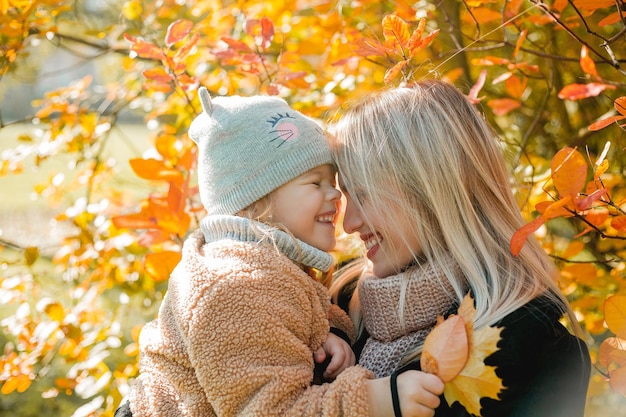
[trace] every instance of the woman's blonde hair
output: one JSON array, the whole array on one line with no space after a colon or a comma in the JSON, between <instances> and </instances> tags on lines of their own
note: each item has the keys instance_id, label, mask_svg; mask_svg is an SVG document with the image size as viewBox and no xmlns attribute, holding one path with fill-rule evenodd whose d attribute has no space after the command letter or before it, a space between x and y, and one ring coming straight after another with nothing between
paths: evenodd
<instances>
[{"instance_id":1,"label":"woman's blonde hair","mask_svg":"<svg viewBox=\"0 0 626 417\"><path fill-rule=\"evenodd\" d=\"M384 218L386 223L392 225L400 236L417 235L424 253L414 254L417 262L428 261L439 265L454 289L459 301L472 289L477 312L475 323L476 328L493 324L539 295L547 295L575 324L575 318L557 283L558 272L553 263L535 239L530 238L518 257L512 255L508 247L512 234L525 223L514 198L501 150L493 132L480 114L458 89L442 81L428 80L406 88L396 88L371 96L349 110L336 125L332 145L342 182L357 204L361 194L367 200L369 220ZM401 210L414 220L409 224L402 224L387 214L390 207ZM357 296L352 302L351 313L357 324L361 322ZM330 289L336 293L350 276L345 273ZM446 260L451 255L464 273L461 277Z\"/></svg>"}]
</instances>

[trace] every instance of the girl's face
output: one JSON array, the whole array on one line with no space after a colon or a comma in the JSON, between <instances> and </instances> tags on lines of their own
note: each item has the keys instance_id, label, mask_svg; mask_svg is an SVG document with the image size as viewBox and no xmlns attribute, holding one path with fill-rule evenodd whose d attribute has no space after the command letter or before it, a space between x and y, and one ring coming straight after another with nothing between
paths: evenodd
<instances>
[{"instance_id":1,"label":"girl's face","mask_svg":"<svg viewBox=\"0 0 626 417\"><path fill-rule=\"evenodd\" d=\"M341 192L336 188L335 169L332 165L323 165L310 170L275 190L271 195L271 222L279 223L286 227L295 237L319 249L326 251L333 249L336 243L335 232L335 226L340 202Z\"/></svg>"},{"instance_id":2,"label":"girl's face","mask_svg":"<svg viewBox=\"0 0 626 417\"><path fill-rule=\"evenodd\" d=\"M373 212L371 204L358 190L353 191L347 190L344 185L339 182L346 199L346 205L343 223L344 230L348 233L358 232L366 247L368 259L372 262L374 276L384 278L399 273L415 260L413 254L420 254L422 250L416 235L402 236L403 230L398 230L397 225L406 225L415 220L409 218L406 213L398 209L388 209L386 218L378 218ZM359 200L361 208L356 204L355 199ZM394 219L393 223L390 219Z\"/></svg>"}]
</instances>

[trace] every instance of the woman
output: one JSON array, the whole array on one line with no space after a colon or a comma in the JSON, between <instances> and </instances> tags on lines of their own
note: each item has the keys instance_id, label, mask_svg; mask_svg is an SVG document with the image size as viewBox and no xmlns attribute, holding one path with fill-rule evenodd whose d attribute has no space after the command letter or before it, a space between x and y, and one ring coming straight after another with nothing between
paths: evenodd
<instances>
[{"instance_id":1,"label":"woman","mask_svg":"<svg viewBox=\"0 0 626 417\"><path fill-rule=\"evenodd\" d=\"M494 366L505 387L498 400L482 399L482 416L583 416L590 370L589 353L583 341L569 333L558 320L565 314L574 328L577 323L556 282L558 271L536 240L530 239L517 258L509 252L509 243L513 234L524 222L514 199L501 151L490 128L464 95L452 86L432 79L407 88L392 89L368 98L348 111L337 125L332 147L339 169L340 185L348 200L343 223L346 233L359 233L367 250L368 266L354 286L349 272L340 277L333 287L338 303L348 309L360 332L360 339L355 346L360 364L373 371L376 377L387 376L410 368L419 370L419 358L425 337L434 327L437 316L453 314L468 291L474 297L476 310L475 327L503 326L498 350L486 359L486 364ZM442 400L434 416L462 416L469 415L458 402L450 406Z\"/></svg>"}]
</instances>

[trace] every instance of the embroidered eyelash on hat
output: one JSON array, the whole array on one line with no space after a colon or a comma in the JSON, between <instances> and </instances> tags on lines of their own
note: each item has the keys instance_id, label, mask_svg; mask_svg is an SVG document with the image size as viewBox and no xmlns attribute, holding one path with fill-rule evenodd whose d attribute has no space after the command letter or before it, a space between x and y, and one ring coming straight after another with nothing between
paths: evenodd
<instances>
[{"instance_id":1,"label":"embroidered eyelash on hat","mask_svg":"<svg viewBox=\"0 0 626 417\"><path fill-rule=\"evenodd\" d=\"M277 147L282 146L286 142L290 140L296 139L299 135L299 130L297 126L293 123L289 122L280 122L284 119L290 118L291 119L296 119L292 117L286 112L284 116L279 113L277 117L275 116L269 120L267 122L277 129L271 131L270 133L275 133L278 135L269 141L272 142L280 139L281 141Z\"/></svg>"},{"instance_id":2,"label":"embroidered eyelash on hat","mask_svg":"<svg viewBox=\"0 0 626 417\"><path fill-rule=\"evenodd\" d=\"M333 164L330 149L323 131L315 121L290 108L286 101L278 97L260 96L246 97L236 96L211 98L206 87L200 87L198 93L203 110L193 121L189 130L189 136L198 146L198 183L201 199L209 215L214 214L235 214L282 185L311 169L324 164Z\"/></svg>"}]
</instances>

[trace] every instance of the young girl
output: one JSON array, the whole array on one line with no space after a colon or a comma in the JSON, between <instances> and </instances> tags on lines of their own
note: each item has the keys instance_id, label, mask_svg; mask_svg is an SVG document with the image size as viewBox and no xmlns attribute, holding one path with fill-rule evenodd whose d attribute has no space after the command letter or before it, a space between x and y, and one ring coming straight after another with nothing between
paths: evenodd
<instances>
[{"instance_id":1,"label":"young girl","mask_svg":"<svg viewBox=\"0 0 626 417\"><path fill-rule=\"evenodd\" d=\"M158 319L144 326L140 338L140 376L133 385L127 403L118 410L118 415L147 416L389 416L392 408L389 378L373 380L370 372L361 367L347 367L353 357L348 344L329 334L331 324L341 335L355 336L351 320L340 308L331 305L327 289L312 276L315 271L328 272L333 258L326 252L335 246L335 225L340 193L335 187L335 169L326 137L316 123L290 108L284 100L270 97L234 97L210 99L206 89L200 88L203 111L191 124L189 135L199 146L198 179L200 195L208 214L201 222L201 229L186 239L180 263L170 277L168 291L161 306ZM444 386L438 378L414 371L398 382L405 416L418 415L425 409L436 405ZM325 376L338 377L332 382L314 386L314 354L325 356L323 345L333 358Z\"/></svg>"},{"instance_id":2,"label":"young girl","mask_svg":"<svg viewBox=\"0 0 626 417\"><path fill-rule=\"evenodd\" d=\"M336 138L332 146L338 164L340 185L347 199L343 224L346 232L359 234L367 251L369 266L355 284L348 273L331 288L340 304L349 309L361 336L357 345L358 363L373 371L377 377L393 375L407 368L419 369L419 357L426 335L432 330L438 316L452 314L468 291L474 296L476 309L475 327L499 326L503 328L498 350L486 359L486 364L494 366L505 387L498 400L482 399L482 417L499 416L583 416L591 364L586 345L558 322L564 312L574 328L578 323L557 285L558 271L537 242L530 240L517 258L508 251L511 236L524 222L512 194L501 151L490 129L481 116L456 88L441 81L425 81L408 88L393 89L367 99L347 112L336 127ZM449 407L443 399L434 416L469 416L458 402Z\"/></svg>"}]
</instances>

